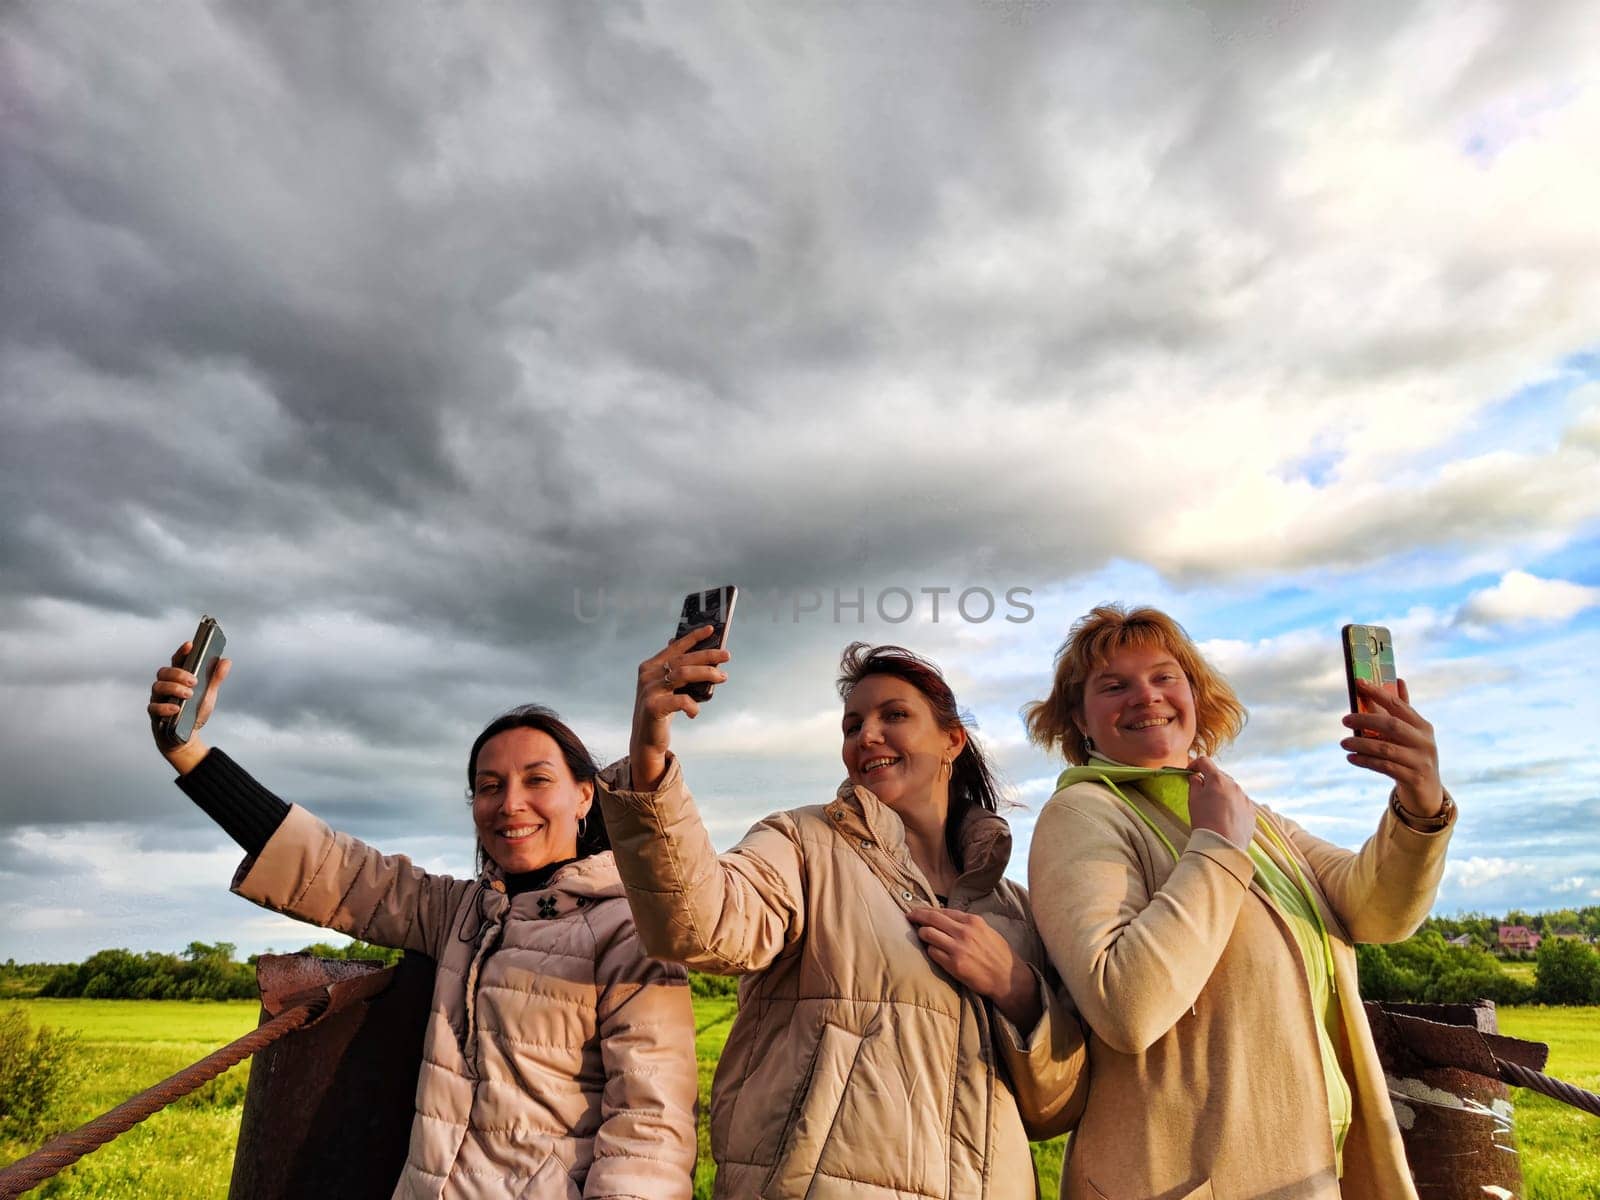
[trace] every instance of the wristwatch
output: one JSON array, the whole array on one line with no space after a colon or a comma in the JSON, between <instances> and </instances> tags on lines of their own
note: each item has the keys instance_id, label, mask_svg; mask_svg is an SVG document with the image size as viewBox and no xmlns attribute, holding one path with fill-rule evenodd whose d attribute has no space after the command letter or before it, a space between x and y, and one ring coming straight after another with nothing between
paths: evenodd
<instances>
[{"instance_id":1,"label":"wristwatch","mask_svg":"<svg viewBox=\"0 0 1600 1200\"><path fill-rule=\"evenodd\" d=\"M1411 829L1421 832L1435 832L1448 826L1455 817L1455 804L1447 792L1444 796L1443 803L1438 813L1431 817L1425 817L1411 812L1401 805L1397 792L1391 792L1390 808L1398 820Z\"/></svg>"}]
</instances>

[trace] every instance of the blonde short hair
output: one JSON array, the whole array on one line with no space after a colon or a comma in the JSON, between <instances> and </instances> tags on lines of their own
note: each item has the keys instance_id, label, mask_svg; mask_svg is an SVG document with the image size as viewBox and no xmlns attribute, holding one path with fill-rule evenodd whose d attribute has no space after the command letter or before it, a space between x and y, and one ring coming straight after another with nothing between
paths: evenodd
<instances>
[{"instance_id":1,"label":"blonde short hair","mask_svg":"<svg viewBox=\"0 0 1600 1200\"><path fill-rule=\"evenodd\" d=\"M1071 764L1086 764L1090 753L1073 718L1081 713L1087 679L1123 649L1158 647L1170 652L1186 675L1195 698L1196 737L1193 749L1209 756L1233 740L1245 725L1248 714L1227 680L1208 663L1182 627L1168 615L1152 607L1127 608L1118 604L1099 605L1075 622L1057 653L1053 686L1047 698L1024 706L1023 715L1031 741L1047 749L1061 753Z\"/></svg>"}]
</instances>

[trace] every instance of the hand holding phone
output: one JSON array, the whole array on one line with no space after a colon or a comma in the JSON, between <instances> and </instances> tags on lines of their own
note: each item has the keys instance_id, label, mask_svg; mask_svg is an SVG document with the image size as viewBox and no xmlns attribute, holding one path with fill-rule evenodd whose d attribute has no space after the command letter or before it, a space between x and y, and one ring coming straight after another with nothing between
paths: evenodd
<instances>
[{"instance_id":1,"label":"hand holding phone","mask_svg":"<svg viewBox=\"0 0 1600 1200\"><path fill-rule=\"evenodd\" d=\"M696 651L725 649L737 594L736 585L727 585L702 592L692 592L685 597L676 631L672 639L675 643L694 630L709 625L713 631L695 646ZM699 702L707 702L712 696L715 687L710 681L688 682L674 689L675 694L687 695Z\"/></svg>"},{"instance_id":2,"label":"hand holding phone","mask_svg":"<svg viewBox=\"0 0 1600 1200\"><path fill-rule=\"evenodd\" d=\"M1396 801L1410 817L1430 821L1440 817L1445 799L1439 771L1437 745L1433 728L1412 705L1406 685L1397 677L1390 631L1383 626L1347 625L1341 630L1351 714L1341 719L1350 732L1340 743L1352 764L1385 775L1394 781Z\"/></svg>"},{"instance_id":3,"label":"hand holding phone","mask_svg":"<svg viewBox=\"0 0 1600 1200\"><path fill-rule=\"evenodd\" d=\"M215 703L217 689L232 663L221 656L227 640L214 618L203 616L192 640L179 647L172 657L171 666L158 669L147 707L158 746L169 758L188 745L194 733L208 718Z\"/></svg>"},{"instance_id":4,"label":"hand holding phone","mask_svg":"<svg viewBox=\"0 0 1600 1200\"><path fill-rule=\"evenodd\" d=\"M638 668L634 717L628 752L633 788L647 791L659 786L665 775L670 744L670 720L678 711L695 718L702 703L711 697L713 684L727 679L720 666L731 657L724 647L736 593L736 588L729 586L690 594L685 600L675 636L664 648L644 660Z\"/></svg>"}]
</instances>

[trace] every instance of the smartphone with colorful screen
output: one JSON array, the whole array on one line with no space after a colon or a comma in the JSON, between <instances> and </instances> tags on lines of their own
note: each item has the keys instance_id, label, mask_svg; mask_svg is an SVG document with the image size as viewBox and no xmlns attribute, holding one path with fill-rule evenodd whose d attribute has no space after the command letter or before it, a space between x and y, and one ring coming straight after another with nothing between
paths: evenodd
<instances>
[{"instance_id":1,"label":"smartphone with colorful screen","mask_svg":"<svg viewBox=\"0 0 1600 1200\"><path fill-rule=\"evenodd\" d=\"M1360 698L1356 687L1358 679L1371 683L1398 695L1397 675L1390 630L1380 625L1349 624L1342 627L1341 633L1350 711L1354 713L1372 711L1371 706Z\"/></svg>"}]
</instances>

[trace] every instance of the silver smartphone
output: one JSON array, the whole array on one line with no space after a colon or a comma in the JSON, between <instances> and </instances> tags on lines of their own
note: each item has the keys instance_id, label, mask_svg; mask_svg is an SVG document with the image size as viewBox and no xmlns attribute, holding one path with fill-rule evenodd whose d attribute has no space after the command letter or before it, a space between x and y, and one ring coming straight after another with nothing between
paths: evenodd
<instances>
[{"instance_id":1,"label":"silver smartphone","mask_svg":"<svg viewBox=\"0 0 1600 1200\"><path fill-rule=\"evenodd\" d=\"M163 736L172 743L185 744L192 735L199 709L218 661L221 657L226 644L226 639L218 623L208 615L204 615L193 638L191 650L182 665L183 669L194 675L196 679L192 694L181 702L179 712L174 716L163 719L161 729Z\"/></svg>"}]
</instances>

